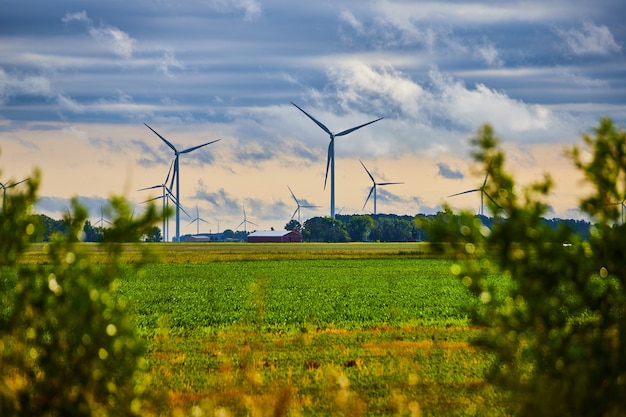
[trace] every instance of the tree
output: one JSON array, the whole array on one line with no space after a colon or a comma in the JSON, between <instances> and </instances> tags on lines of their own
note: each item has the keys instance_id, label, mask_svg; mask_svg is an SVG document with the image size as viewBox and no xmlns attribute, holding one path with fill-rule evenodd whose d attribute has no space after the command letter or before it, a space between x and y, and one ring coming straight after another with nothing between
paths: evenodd
<instances>
[{"instance_id":1,"label":"tree","mask_svg":"<svg viewBox=\"0 0 626 417\"><path fill-rule=\"evenodd\" d=\"M294 219L292 219L285 225L284 229L289 231L296 230L300 230L301 228L301 223Z\"/></svg>"},{"instance_id":2,"label":"tree","mask_svg":"<svg viewBox=\"0 0 626 417\"><path fill-rule=\"evenodd\" d=\"M99 227L94 227L89 220L86 220L83 229L84 238L82 239L86 242L99 242L102 240L103 232L103 228Z\"/></svg>"},{"instance_id":3,"label":"tree","mask_svg":"<svg viewBox=\"0 0 626 417\"><path fill-rule=\"evenodd\" d=\"M14 189L0 215L0 310L0 416L40 415L45 416L117 416L156 415L159 401L153 402L153 393L148 390L146 361L142 358L146 348L125 313L125 303L115 293L123 266L120 257L124 247L117 243L143 234L162 218L151 204L140 218L129 220L130 206L123 198L112 198L111 207L118 216L109 233L105 234L101 245L107 258L102 265L91 264L89 255L82 252L78 244L88 217L85 209L74 198L71 212L66 217L67 233L53 233L45 251L46 261L36 265L21 261L31 237L43 235L42 223L34 222L30 210L35 204L40 175L36 171L28 181L24 192Z\"/></svg>"},{"instance_id":4,"label":"tree","mask_svg":"<svg viewBox=\"0 0 626 417\"><path fill-rule=\"evenodd\" d=\"M372 240L387 242L405 242L412 239L412 233L414 228L412 222L408 220L395 217L396 218L388 217L379 218L376 226L372 231L370 236Z\"/></svg>"},{"instance_id":5,"label":"tree","mask_svg":"<svg viewBox=\"0 0 626 417\"><path fill-rule=\"evenodd\" d=\"M351 217L347 224L347 230L349 234L352 241L363 241L367 240L370 230L374 228L376 224L370 215L356 215Z\"/></svg>"},{"instance_id":6,"label":"tree","mask_svg":"<svg viewBox=\"0 0 626 417\"><path fill-rule=\"evenodd\" d=\"M547 174L541 181L520 188L504 169L505 155L499 148L500 142L489 125L483 126L473 140L475 160L487 170L490 179L486 191L494 200L486 202L495 219L490 230L468 212L462 213L456 218L447 216L429 226L431 241L452 242L449 246L438 244L438 248L449 248L460 262L452 268L463 284L477 295L477 304L473 311L475 321L487 327L478 344L494 351L495 359L489 379L510 391L519 408L515 413L524 416L626 416L626 319L626 226L620 223L620 207L613 204L623 200L626 195L626 133L604 118L595 130L595 136L584 135L583 139L592 159L583 161L583 151L577 146L568 153L593 188L592 194L581 201L580 208L597 222L586 241L564 222L555 229L541 219L548 207L544 200L554 185ZM511 281L502 294L502 283L494 280L494 275Z\"/></svg>"},{"instance_id":7,"label":"tree","mask_svg":"<svg viewBox=\"0 0 626 417\"><path fill-rule=\"evenodd\" d=\"M346 242L350 239L345 225L342 221L328 217L314 217L304 222L303 238L308 241L319 242Z\"/></svg>"},{"instance_id":8,"label":"tree","mask_svg":"<svg viewBox=\"0 0 626 417\"><path fill-rule=\"evenodd\" d=\"M143 240L146 242L162 242L163 238L161 233L161 229L157 226L153 226L149 232L149 233L144 236Z\"/></svg>"}]
</instances>

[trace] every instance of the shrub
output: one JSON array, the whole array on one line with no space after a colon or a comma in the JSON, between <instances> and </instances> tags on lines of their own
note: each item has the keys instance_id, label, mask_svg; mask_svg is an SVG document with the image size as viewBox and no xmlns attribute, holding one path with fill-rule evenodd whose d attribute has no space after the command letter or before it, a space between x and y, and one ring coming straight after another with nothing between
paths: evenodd
<instances>
[{"instance_id":1,"label":"shrub","mask_svg":"<svg viewBox=\"0 0 626 417\"><path fill-rule=\"evenodd\" d=\"M149 415L155 412L159 401L146 389L148 383L143 343L137 336L129 319L125 314L125 302L114 294L119 283L122 246L116 242L135 240L159 221L159 215L152 204L140 218L133 219L128 205L122 197L111 199L111 210L116 213L116 219L99 246L107 253L107 261L100 265L90 262L88 254L82 253L79 241L88 213L74 199L71 213L65 218L68 233L53 235L50 243L45 244L46 261L35 266L19 262L26 251L29 238L41 232L30 211L36 200L39 177L37 171L26 185L26 191L11 190L0 216L0 350L0 416L32 415L55 416L112 416Z\"/></svg>"},{"instance_id":2,"label":"shrub","mask_svg":"<svg viewBox=\"0 0 626 417\"><path fill-rule=\"evenodd\" d=\"M495 219L490 231L470 212L454 216L449 212L428 227L431 241L450 242L449 247L460 262L453 267L453 273L476 294L480 301L473 313L477 322L486 326L483 338L476 343L492 349L497 359L489 379L509 390L519 407L516 414L534 416L614 416L626 414L626 267L626 229L619 216L626 195L626 133L605 118L595 130L595 136L585 135L583 139L591 156L589 162L582 159L583 152L578 146L569 151L574 163L583 173L593 189L592 194L581 201L580 208L596 222L589 239L584 241L565 225L555 230L540 220L548 209L544 200L552 188L550 176L524 188L516 187L513 177L504 170L505 155L498 147L500 142L489 125L483 126L472 141L476 149L474 157L488 172L489 179L485 188L487 204ZM508 294L497 296L488 276L495 271L510 277L513 283Z\"/></svg>"}]
</instances>

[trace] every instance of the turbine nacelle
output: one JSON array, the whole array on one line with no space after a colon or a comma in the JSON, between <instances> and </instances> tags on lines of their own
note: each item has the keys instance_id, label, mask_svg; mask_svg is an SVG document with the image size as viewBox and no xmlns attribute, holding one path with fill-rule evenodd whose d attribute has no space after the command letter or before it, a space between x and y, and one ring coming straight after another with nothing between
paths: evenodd
<instances>
[{"instance_id":1,"label":"turbine nacelle","mask_svg":"<svg viewBox=\"0 0 626 417\"><path fill-rule=\"evenodd\" d=\"M330 170L331 182L331 197L330 206L331 218L335 218L335 198L334 193L335 189L334 184L334 140L336 137L343 136L382 119L380 118L342 131L338 133L333 133L328 127L311 115L294 103L290 103L297 108L329 135L330 139L328 150L326 169L325 175L324 188L325 190L329 172Z\"/></svg>"},{"instance_id":2,"label":"turbine nacelle","mask_svg":"<svg viewBox=\"0 0 626 417\"><path fill-rule=\"evenodd\" d=\"M362 161L359 158L359 161L363 167L370 178L373 184L363 206L363 210L373 193L374 197L374 214L376 214L377 203L376 199L377 197L376 192L377 186L394 185L399 184L403 184L403 182L382 182L380 183L376 182L373 176Z\"/></svg>"},{"instance_id":3,"label":"turbine nacelle","mask_svg":"<svg viewBox=\"0 0 626 417\"><path fill-rule=\"evenodd\" d=\"M220 140L220 139L215 140L179 151L174 145L144 122L144 124L147 127L163 141L174 153L175 157L170 167L170 171L168 174L168 179L172 172L172 176L169 189L174 189L174 180L176 180L176 233L175 240L180 241L180 213L181 207L179 203L180 199L180 186L179 163L179 157L183 154L192 152L195 150L216 142ZM186 212L185 213L189 217L190 217Z\"/></svg>"}]
</instances>

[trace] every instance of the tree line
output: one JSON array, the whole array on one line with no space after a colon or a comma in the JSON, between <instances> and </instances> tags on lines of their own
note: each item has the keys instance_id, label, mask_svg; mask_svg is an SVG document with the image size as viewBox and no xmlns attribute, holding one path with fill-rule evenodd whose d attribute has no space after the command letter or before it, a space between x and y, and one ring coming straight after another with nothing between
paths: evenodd
<instances>
[{"instance_id":1,"label":"tree line","mask_svg":"<svg viewBox=\"0 0 626 417\"><path fill-rule=\"evenodd\" d=\"M458 222L458 216L448 210L445 210L433 215L419 214L415 216L388 214L364 215L337 215L335 219L328 217L314 217L307 220L301 225L298 221L292 220L285 225L285 230L298 230L302 233L304 241L313 242L363 242L367 241L380 242L403 242L428 241L427 225L442 219L452 222ZM543 218L542 223L555 230L561 226L566 226L584 240L589 238L591 223L583 220L565 219L549 219ZM490 229L493 225L495 219L482 215L476 215L482 224Z\"/></svg>"},{"instance_id":2,"label":"tree line","mask_svg":"<svg viewBox=\"0 0 626 417\"><path fill-rule=\"evenodd\" d=\"M425 225L442 218L454 219L455 215L450 212L443 211L433 215L419 214L415 216L388 214L365 215L361 214L347 215L337 215L335 219L320 216L311 218L301 224L296 220L292 220L285 225L285 230L298 230L302 233L304 242L416 242L429 240ZM67 219L56 220L42 214L34 214L33 218L42 226L43 233L36 239L40 241L49 241L51 236L55 233L66 234L68 229L68 223ZM555 230L563 224L585 240L589 237L591 223L583 220L565 219L554 218L541 220ZM82 229L81 240L85 242L101 242L107 228L102 226L96 226L86 219ZM153 226L150 232L141 237L142 242L159 242L163 241L161 230L158 226ZM247 236L246 232L227 229L223 233L223 239L245 241ZM494 219L483 215L476 215L482 224L490 229L493 225Z\"/></svg>"}]
</instances>

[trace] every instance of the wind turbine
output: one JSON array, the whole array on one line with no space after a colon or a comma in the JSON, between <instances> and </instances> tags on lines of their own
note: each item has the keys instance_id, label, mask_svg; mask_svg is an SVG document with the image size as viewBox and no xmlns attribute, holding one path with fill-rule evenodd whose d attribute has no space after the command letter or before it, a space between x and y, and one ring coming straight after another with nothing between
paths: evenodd
<instances>
[{"instance_id":1,"label":"wind turbine","mask_svg":"<svg viewBox=\"0 0 626 417\"><path fill-rule=\"evenodd\" d=\"M377 211L377 186L381 186L399 184L404 184L401 182L387 182L377 183L373 176L360 159L359 160L361 164L369 176L373 183L373 185L371 188L363 207L364 209L372 193L373 195L374 209L373 214L376 215Z\"/></svg>"},{"instance_id":2,"label":"wind turbine","mask_svg":"<svg viewBox=\"0 0 626 417\"><path fill-rule=\"evenodd\" d=\"M298 223L301 223L300 214L301 208L315 208L320 206L312 205L305 205L301 204L299 200L298 200L289 186L288 187L292 197L298 206L291 217L292 221L295 216L297 212L298 216Z\"/></svg>"},{"instance_id":3,"label":"wind turbine","mask_svg":"<svg viewBox=\"0 0 626 417\"><path fill-rule=\"evenodd\" d=\"M481 187L479 188L469 190L453 194L447 197L452 197L456 196L470 193L475 192L480 192L481 201L480 204L480 215L484 215L484 196L487 196L494 204L499 205L495 201L485 190L486 185L489 173L487 172L485 178Z\"/></svg>"},{"instance_id":4,"label":"wind turbine","mask_svg":"<svg viewBox=\"0 0 626 417\"><path fill-rule=\"evenodd\" d=\"M245 206L243 206L244 219L243 220L236 228L236 229L240 227L242 224L244 227L244 234L247 234L246 225L248 223L253 225L258 226L258 225L250 221L248 221L246 215Z\"/></svg>"},{"instance_id":5,"label":"wind turbine","mask_svg":"<svg viewBox=\"0 0 626 417\"><path fill-rule=\"evenodd\" d=\"M209 222L199 217L199 210L197 204L196 206L196 211L197 215L195 219L194 219L188 224L190 225L195 222L197 222L197 233L195 234L199 235L199 226L200 222L203 222L209 224Z\"/></svg>"},{"instance_id":6,"label":"wind turbine","mask_svg":"<svg viewBox=\"0 0 626 417\"><path fill-rule=\"evenodd\" d=\"M7 189L10 188L14 187L28 180L28 179L28 178L15 183L7 183L5 184L0 182L0 186L3 190L3 206L2 204L3 212L5 208L6 192Z\"/></svg>"},{"instance_id":7,"label":"wind turbine","mask_svg":"<svg viewBox=\"0 0 626 417\"><path fill-rule=\"evenodd\" d=\"M111 225L111 222L105 219L102 205L101 206L101 218L92 225L95 226L99 224L101 224L101 228L105 226L105 223Z\"/></svg>"},{"instance_id":8,"label":"wind turbine","mask_svg":"<svg viewBox=\"0 0 626 417\"><path fill-rule=\"evenodd\" d=\"M174 164L174 160L172 162L166 178L164 183L152 186L139 189L138 191L142 191L147 190L161 188L162 192L161 196L149 199L142 202L144 203L158 199L162 199L162 209L164 213L168 207L168 201L171 199L174 205L178 205L177 201L174 198L171 189L174 180L173 175L170 180L170 176L172 173L172 169ZM163 240L164 242L168 241L169 218L166 218L165 215L163 217ZM171 186L166 185L169 181ZM182 207L180 208L186 213Z\"/></svg>"},{"instance_id":9,"label":"wind turbine","mask_svg":"<svg viewBox=\"0 0 626 417\"><path fill-rule=\"evenodd\" d=\"M199 145L180 151L179 151L166 139L145 123L143 124L147 127L161 139L173 150L175 155L174 164L174 168L172 182L175 176L176 182L176 232L175 241L180 241L180 191L179 158L181 154L189 153L205 146L216 142L220 140L220 139L215 140Z\"/></svg>"},{"instance_id":10,"label":"wind turbine","mask_svg":"<svg viewBox=\"0 0 626 417\"><path fill-rule=\"evenodd\" d=\"M334 164L335 160L334 155L334 141L335 137L343 136L370 124L375 123L383 118L380 118L352 128L336 133L331 132L325 125L316 119L294 103L290 102L292 104L307 116L329 135L330 139L328 150L325 178L324 187L325 189L328 176L329 167L330 167L331 185L330 208L331 218L335 219L335 175Z\"/></svg>"}]
</instances>

